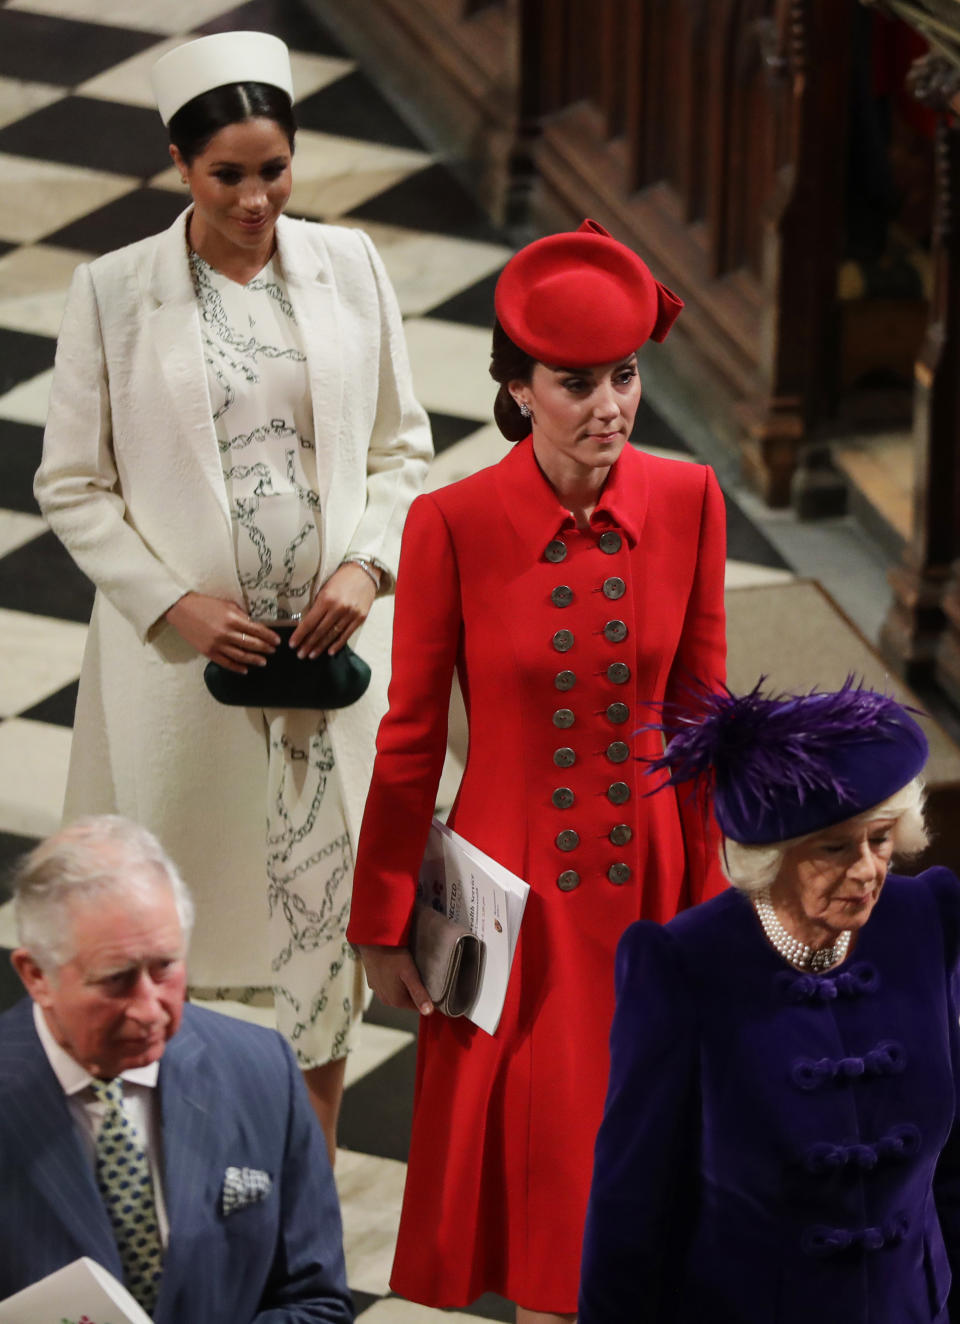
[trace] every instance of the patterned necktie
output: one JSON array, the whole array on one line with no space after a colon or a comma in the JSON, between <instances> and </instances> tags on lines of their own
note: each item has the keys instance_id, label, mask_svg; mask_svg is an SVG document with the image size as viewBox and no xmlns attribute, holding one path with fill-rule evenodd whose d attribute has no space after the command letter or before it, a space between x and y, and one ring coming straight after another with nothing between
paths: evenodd
<instances>
[{"instance_id":1,"label":"patterned necktie","mask_svg":"<svg viewBox=\"0 0 960 1324\"><path fill-rule=\"evenodd\" d=\"M162 1267L162 1250L148 1156L133 1125L122 1109L123 1081L118 1077L108 1081L92 1079L90 1085L97 1099L106 1105L106 1111L96 1142L96 1178L117 1241L126 1287L148 1314L153 1314Z\"/></svg>"}]
</instances>

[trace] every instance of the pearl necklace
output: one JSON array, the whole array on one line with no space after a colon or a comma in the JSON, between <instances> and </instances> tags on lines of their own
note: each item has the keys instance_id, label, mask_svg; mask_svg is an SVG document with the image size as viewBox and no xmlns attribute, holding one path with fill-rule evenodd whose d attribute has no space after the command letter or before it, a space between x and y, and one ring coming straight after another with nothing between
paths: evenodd
<instances>
[{"instance_id":1,"label":"pearl necklace","mask_svg":"<svg viewBox=\"0 0 960 1324\"><path fill-rule=\"evenodd\" d=\"M842 931L833 946L815 950L789 934L777 917L770 896L769 889L764 888L753 897L753 905L765 934L774 949L791 964L800 969L821 972L841 963L846 957L850 946L851 934L850 930Z\"/></svg>"}]
</instances>

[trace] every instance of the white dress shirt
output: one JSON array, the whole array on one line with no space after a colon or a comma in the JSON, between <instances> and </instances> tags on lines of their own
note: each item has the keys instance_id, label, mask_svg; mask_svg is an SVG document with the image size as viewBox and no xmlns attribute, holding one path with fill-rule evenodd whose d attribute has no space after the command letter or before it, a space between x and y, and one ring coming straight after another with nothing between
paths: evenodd
<instances>
[{"instance_id":1,"label":"white dress shirt","mask_svg":"<svg viewBox=\"0 0 960 1324\"><path fill-rule=\"evenodd\" d=\"M134 1128L148 1156L161 1244L165 1251L169 1238L169 1230L163 1193L162 1172L162 1139L157 1086L160 1060L149 1065L122 1072L124 1113ZM94 1173L96 1166L96 1140L108 1106L96 1099L90 1087L92 1076L57 1043L38 1004L33 1004L34 1021L40 1041L51 1067L64 1091L85 1154Z\"/></svg>"}]
</instances>

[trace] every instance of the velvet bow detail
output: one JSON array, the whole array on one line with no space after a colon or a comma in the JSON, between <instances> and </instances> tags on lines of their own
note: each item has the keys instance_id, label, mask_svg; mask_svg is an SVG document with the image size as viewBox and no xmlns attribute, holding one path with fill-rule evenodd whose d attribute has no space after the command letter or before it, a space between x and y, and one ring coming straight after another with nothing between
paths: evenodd
<instances>
[{"instance_id":1,"label":"velvet bow detail","mask_svg":"<svg viewBox=\"0 0 960 1324\"><path fill-rule=\"evenodd\" d=\"M801 1239L801 1246L804 1253L810 1256L823 1258L851 1248L873 1252L888 1246L894 1246L902 1242L909 1230L909 1218L902 1212L895 1215L881 1225L858 1228L833 1228L823 1225L814 1225L804 1230Z\"/></svg>"},{"instance_id":2,"label":"velvet bow detail","mask_svg":"<svg viewBox=\"0 0 960 1324\"><path fill-rule=\"evenodd\" d=\"M835 1000L839 997L854 998L872 994L877 991L880 985L879 973L871 963L859 962L836 976L805 974L794 975L788 972L782 972L776 977L788 1002L798 1005L808 1002L825 1003Z\"/></svg>"},{"instance_id":3,"label":"velvet bow detail","mask_svg":"<svg viewBox=\"0 0 960 1324\"><path fill-rule=\"evenodd\" d=\"M865 1172L873 1170L882 1159L895 1161L913 1157L919 1150L921 1138L920 1130L912 1123L905 1123L894 1128L874 1144L858 1143L847 1145L835 1145L828 1142L817 1142L809 1147L804 1156L804 1166L811 1175L825 1175L847 1168L856 1168Z\"/></svg>"},{"instance_id":4,"label":"velvet bow detail","mask_svg":"<svg viewBox=\"0 0 960 1324\"><path fill-rule=\"evenodd\" d=\"M862 1057L846 1057L838 1059L823 1058L819 1059L801 1058L795 1061L790 1070L790 1079L797 1088L805 1092L811 1092L831 1082L846 1083L864 1076L884 1076L900 1074L905 1068L908 1056L902 1045L895 1041L882 1041Z\"/></svg>"}]
</instances>

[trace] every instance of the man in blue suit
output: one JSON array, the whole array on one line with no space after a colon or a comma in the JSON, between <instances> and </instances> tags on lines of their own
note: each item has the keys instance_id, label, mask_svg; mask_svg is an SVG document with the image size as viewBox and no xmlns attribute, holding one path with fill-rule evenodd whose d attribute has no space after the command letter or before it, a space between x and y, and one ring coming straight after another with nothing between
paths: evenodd
<instances>
[{"instance_id":1,"label":"man in blue suit","mask_svg":"<svg viewBox=\"0 0 960 1324\"><path fill-rule=\"evenodd\" d=\"M150 833L121 818L101 817L80 820L36 847L13 880L19 944L11 959L30 996L0 1017L0 1300L84 1255L98 1262L126 1284L157 1324L336 1324L354 1319L345 1279L339 1210L327 1154L291 1052L278 1034L184 1004L191 902L175 868Z\"/></svg>"}]
</instances>

